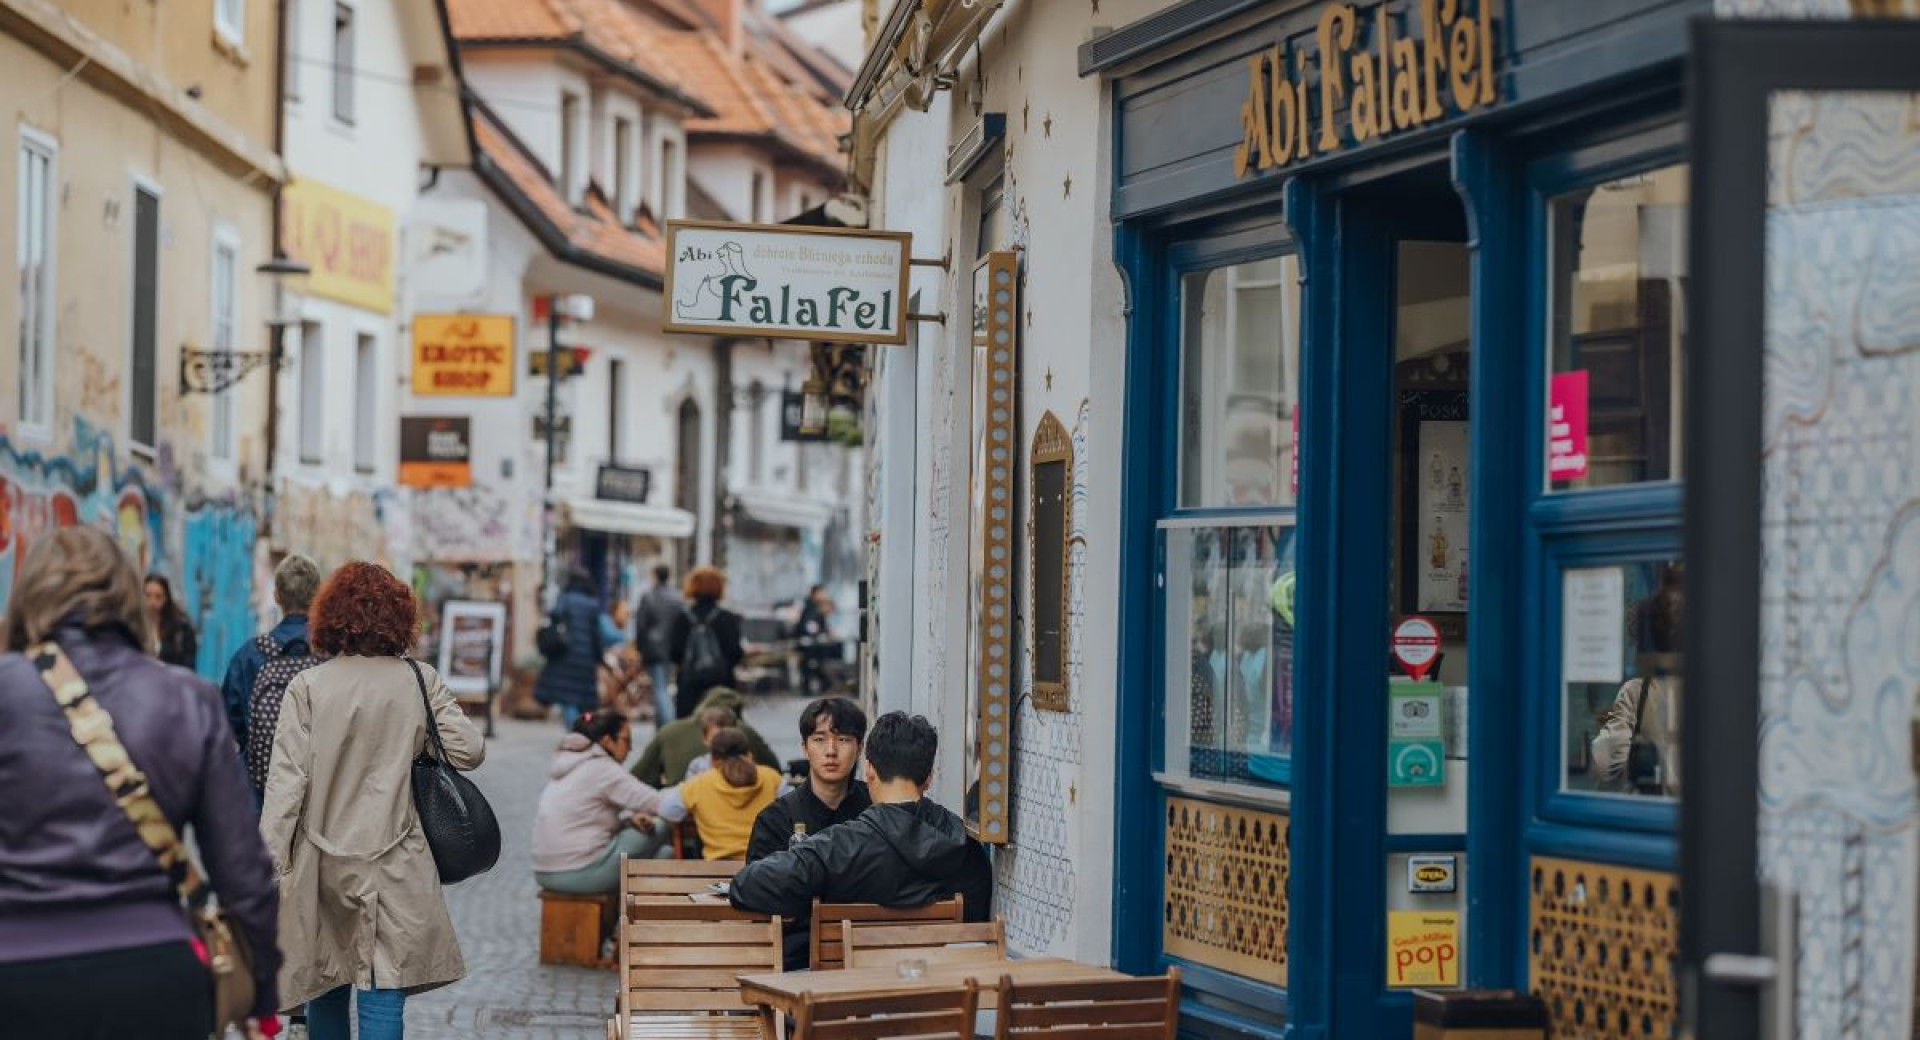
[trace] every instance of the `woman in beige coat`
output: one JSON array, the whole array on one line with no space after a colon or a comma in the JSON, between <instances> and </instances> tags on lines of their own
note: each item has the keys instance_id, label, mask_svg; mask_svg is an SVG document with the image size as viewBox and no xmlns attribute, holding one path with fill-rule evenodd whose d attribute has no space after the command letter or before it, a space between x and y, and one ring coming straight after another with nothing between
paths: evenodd
<instances>
[{"instance_id":1,"label":"woman in beige coat","mask_svg":"<svg viewBox=\"0 0 1920 1040\"><path fill-rule=\"evenodd\" d=\"M281 941L285 960L280 977L281 1002L289 1011L306 1002L310 1040L349 1040L349 997L357 991L360 1040L397 1040L401 1037L405 996L456 981L466 972L433 860L411 798L411 764L428 742L428 713L411 667L403 658L416 632L416 605L410 588L377 565L357 562L345 565L325 583L312 608L311 644L331 660L302 672L288 685L268 770L261 829L279 872ZM422 666L436 727L455 768L472 769L484 758L484 741L435 672Z\"/></svg>"}]
</instances>

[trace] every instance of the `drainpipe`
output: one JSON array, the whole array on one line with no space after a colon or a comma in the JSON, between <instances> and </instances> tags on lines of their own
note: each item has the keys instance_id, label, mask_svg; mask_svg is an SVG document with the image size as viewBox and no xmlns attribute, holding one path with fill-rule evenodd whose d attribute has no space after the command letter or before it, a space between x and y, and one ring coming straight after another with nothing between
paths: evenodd
<instances>
[{"instance_id":1,"label":"drainpipe","mask_svg":"<svg viewBox=\"0 0 1920 1040\"><path fill-rule=\"evenodd\" d=\"M268 541L270 551L276 507L276 467L278 449L280 369L285 349L285 325L279 321L279 296L283 290L277 283L274 288L275 322L271 325L267 371L267 412L264 445L265 456L263 468L265 510L258 531L258 537ZM273 126L273 152L285 163L285 108L287 25L287 0L277 0ZM270 189L270 257L282 256L282 183L275 182Z\"/></svg>"}]
</instances>

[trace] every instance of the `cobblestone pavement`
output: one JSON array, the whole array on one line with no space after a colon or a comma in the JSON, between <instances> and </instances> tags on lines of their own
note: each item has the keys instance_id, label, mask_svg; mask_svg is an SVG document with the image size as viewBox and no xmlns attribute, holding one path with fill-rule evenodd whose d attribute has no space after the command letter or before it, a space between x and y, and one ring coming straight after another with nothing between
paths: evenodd
<instances>
[{"instance_id":1,"label":"cobblestone pavement","mask_svg":"<svg viewBox=\"0 0 1920 1040\"><path fill-rule=\"evenodd\" d=\"M498 814L504 837L501 861L490 873L447 889L447 898L469 972L463 981L409 1000L406 1011L407 1036L414 1040L598 1040L613 1009L616 980L613 972L538 965L539 910L528 845L534 812L551 755L561 735L558 722L499 721L484 764L473 776ZM797 717L805 702L802 698L756 697L748 703L747 718L783 760L800 756ZM636 728L635 745L642 748L653 730L650 725Z\"/></svg>"}]
</instances>

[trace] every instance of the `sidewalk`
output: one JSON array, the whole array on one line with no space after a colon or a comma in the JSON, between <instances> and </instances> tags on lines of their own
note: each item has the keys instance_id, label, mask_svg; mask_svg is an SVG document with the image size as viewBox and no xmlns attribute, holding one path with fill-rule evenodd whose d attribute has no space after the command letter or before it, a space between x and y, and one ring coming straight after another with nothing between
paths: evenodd
<instances>
[{"instance_id":1,"label":"sidewalk","mask_svg":"<svg viewBox=\"0 0 1920 1040\"><path fill-rule=\"evenodd\" d=\"M501 861L490 873L447 889L447 899L469 972L463 981L409 1000L406 1014L408 1040L592 1040L604 1036L605 1021L612 1013L617 983L615 972L538 965L539 908L528 846L534 812L552 753L563 734L557 722L536 723L500 720L483 766L473 776L498 814L504 838ZM800 756L797 722L804 698L752 698L746 716L783 760ZM635 728L636 748L652 737L651 725Z\"/></svg>"}]
</instances>

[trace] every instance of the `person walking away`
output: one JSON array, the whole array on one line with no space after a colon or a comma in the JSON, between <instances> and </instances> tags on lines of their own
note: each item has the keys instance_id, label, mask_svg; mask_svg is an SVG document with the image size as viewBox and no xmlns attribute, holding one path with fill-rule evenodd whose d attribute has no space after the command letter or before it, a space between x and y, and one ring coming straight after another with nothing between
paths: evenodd
<instances>
[{"instance_id":1,"label":"person walking away","mask_svg":"<svg viewBox=\"0 0 1920 1040\"><path fill-rule=\"evenodd\" d=\"M286 686L299 671L318 663L308 643L308 612L323 577L316 563L302 554L290 554L274 571L274 599L283 617L272 629L235 650L221 687L228 719L246 759L248 776L257 803L264 791L267 763ZM274 665L262 681L263 666ZM261 705L256 720L255 704Z\"/></svg>"},{"instance_id":2,"label":"person walking away","mask_svg":"<svg viewBox=\"0 0 1920 1040\"><path fill-rule=\"evenodd\" d=\"M873 804L865 783L852 775L858 765L868 720L858 706L844 697L817 699L804 709L798 721L808 768L806 781L783 794L756 817L747 852L747 863L755 862L857 817ZM788 971L808 966L808 919L788 919L784 935L785 958Z\"/></svg>"},{"instance_id":3,"label":"person walking away","mask_svg":"<svg viewBox=\"0 0 1920 1040\"><path fill-rule=\"evenodd\" d=\"M47 1040L137 1037L141 1040L204 1040L215 1027L211 976L196 952L174 883L125 815L39 670L52 655L28 651L52 643L85 683L87 694L75 707L97 712L95 726L110 721L112 742L144 776L151 800L176 835L189 835L218 902L250 951L256 998L248 1033L276 1030L276 898L270 861L252 822L252 809L221 701L209 684L146 656L148 621L140 576L113 537L92 527L70 527L39 538L19 569L0 635L0 791L13 795L0 802L0 1025L5 1035Z\"/></svg>"},{"instance_id":4,"label":"person walking away","mask_svg":"<svg viewBox=\"0 0 1920 1040\"><path fill-rule=\"evenodd\" d=\"M674 662L671 639L674 623L685 610L684 600L672 586L670 569L663 565L653 568L654 585L641 597L635 621L635 645L639 648L643 663L648 670L653 694L656 730L677 719L671 682Z\"/></svg>"},{"instance_id":5,"label":"person walking away","mask_svg":"<svg viewBox=\"0 0 1920 1040\"><path fill-rule=\"evenodd\" d=\"M833 636L830 620L835 606L824 586L813 585L793 631L800 657L803 687L809 695L818 697L824 693L828 680L826 664L838 657L839 647Z\"/></svg>"},{"instance_id":6,"label":"person walking away","mask_svg":"<svg viewBox=\"0 0 1920 1040\"><path fill-rule=\"evenodd\" d=\"M536 882L546 890L578 894L612 893L619 888L620 857L655 858L668 843L672 832L658 817L661 793L631 777L623 765L631 750L631 733L627 718L615 711L590 711L581 716L553 759L549 780L539 799L532 835L532 859Z\"/></svg>"},{"instance_id":7,"label":"person walking away","mask_svg":"<svg viewBox=\"0 0 1920 1040\"><path fill-rule=\"evenodd\" d=\"M411 798L411 764L427 748L433 724L452 767L471 771L485 755L484 741L435 670L405 659L417 627L417 606L410 587L374 563L352 562L341 567L325 582L313 605L310 636L314 648L331 659L294 677L287 689L272 754L260 826L281 878L280 927L286 958L279 985L283 1008L306 1007L310 1040L348 1040L350 1005L356 1001L360 1040L401 1040L405 997L461 979L465 967L434 862Z\"/></svg>"},{"instance_id":8,"label":"person walking away","mask_svg":"<svg viewBox=\"0 0 1920 1040\"><path fill-rule=\"evenodd\" d=\"M196 667L198 650L197 635L190 619L174 598L170 581L160 573L148 574L144 584L145 606L148 624L148 651L164 663L192 670Z\"/></svg>"},{"instance_id":9,"label":"person walking away","mask_svg":"<svg viewBox=\"0 0 1920 1040\"><path fill-rule=\"evenodd\" d=\"M712 769L662 793L660 815L673 824L690 817L694 820L705 860L743 860L755 818L781 794L781 776L776 770L752 761L746 736L739 729L727 728L715 732L710 745Z\"/></svg>"},{"instance_id":10,"label":"person walking away","mask_svg":"<svg viewBox=\"0 0 1920 1040\"><path fill-rule=\"evenodd\" d=\"M740 616L720 605L726 590L725 576L716 568L699 567L688 575L684 591L690 604L675 618L671 632L671 654L678 667L675 718L689 716L708 691L719 686L737 688L737 668L743 657Z\"/></svg>"},{"instance_id":11,"label":"person walking away","mask_svg":"<svg viewBox=\"0 0 1920 1040\"><path fill-rule=\"evenodd\" d=\"M553 608L552 619L565 633L566 650L561 654L547 661L537 681L535 697L542 704L560 706L563 725L570 731L580 714L599 706L598 672L603 651L597 589L591 575L582 568L572 568L564 589Z\"/></svg>"},{"instance_id":12,"label":"person walking away","mask_svg":"<svg viewBox=\"0 0 1920 1040\"><path fill-rule=\"evenodd\" d=\"M644 750L632 770L634 776L644 784L663 790L685 780L692 762L708 752L707 737L703 731L702 715L710 709L721 708L729 712L736 721L735 726L747 736L751 756L755 762L776 769L780 767L780 761L765 741L744 719L744 697L732 688L720 687L708 692L695 711L658 730Z\"/></svg>"},{"instance_id":13,"label":"person walking away","mask_svg":"<svg viewBox=\"0 0 1920 1040\"><path fill-rule=\"evenodd\" d=\"M960 817L925 797L937 750L937 734L926 718L893 711L876 720L866 742L866 782L874 804L855 819L742 867L730 884L730 903L741 910L807 920L814 899L838 903L874 903L894 907L916 907L962 894L967 921L990 921L993 884L988 858L981 844L968 836Z\"/></svg>"}]
</instances>

